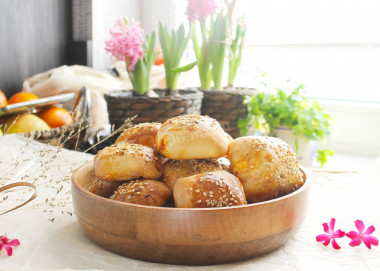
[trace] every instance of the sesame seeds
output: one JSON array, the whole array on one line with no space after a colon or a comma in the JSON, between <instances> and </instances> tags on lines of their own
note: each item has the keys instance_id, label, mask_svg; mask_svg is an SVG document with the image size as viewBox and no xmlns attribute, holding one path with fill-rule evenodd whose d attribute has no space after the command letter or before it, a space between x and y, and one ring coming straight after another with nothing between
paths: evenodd
<instances>
[{"instance_id":1,"label":"sesame seeds","mask_svg":"<svg viewBox=\"0 0 380 271\"><path fill-rule=\"evenodd\" d=\"M217 171L219 172L204 173L199 176L194 183L189 191L193 193L194 203L201 204L200 208L201 207L226 207L235 205L244 204L245 199L241 199L244 195L243 191L241 191L242 195L238 197L231 189L230 186L232 185L231 180L231 176L225 177L226 174L233 175L223 171ZM236 179L237 183L239 181Z\"/></svg>"},{"instance_id":2,"label":"sesame seeds","mask_svg":"<svg viewBox=\"0 0 380 271\"><path fill-rule=\"evenodd\" d=\"M148 147L142 145L136 144L131 144L123 142L120 142L120 143L112 145L101 150L97 153L96 158L100 159L108 157L117 156L134 155L132 156L142 157L146 162L157 161L158 161L158 157L154 150Z\"/></svg>"},{"instance_id":3,"label":"sesame seeds","mask_svg":"<svg viewBox=\"0 0 380 271\"><path fill-rule=\"evenodd\" d=\"M134 195L140 195L142 190L146 187L145 186L141 180L136 180L138 181L131 181L123 184L119 186L114 195L116 196L119 195L127 195L126 198L130 200L131 200Z\"/></svg>"},{"instance_id":4,"label":"sesame seeds","mask_svg":"<svg viewBox=\"0 0 380 271\"><path fill-rule=\"evenodd\" d=\"M249 187L248 192L246 192L247 198L263 197L264 192L267 199L274 198L276 194L286 195L302 186L303 184L302 173L298 166L298 163L295 155L289 146L280 139L268 137L256 137L252 136L235 140L230 146L230 151L229 156L231 163L231 168L235 175L239 177L246 189Z\"/></svg>"}]
</instances>

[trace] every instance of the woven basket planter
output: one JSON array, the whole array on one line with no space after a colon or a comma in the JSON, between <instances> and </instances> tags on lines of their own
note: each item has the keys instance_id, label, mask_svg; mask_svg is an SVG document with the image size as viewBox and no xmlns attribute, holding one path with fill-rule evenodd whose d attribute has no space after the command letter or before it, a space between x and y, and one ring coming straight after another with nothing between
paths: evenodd
<instances>
[{"instance_id":1,"label":"woven basket planter","mask_svg":"<svg viewBox=\"0 0 380 271\"><path fill-rule=\"evenodd\" d=\"M132 96L132 92L128 91L118 91L109 93L104 95L107 104L110 124L115 125L115 129L119 128L127 118L131 118L137 116L132 122L136 124L146 122L157 122L162 123L168 119L179 115L190 114L200 114L203 95L202 91L194 90L179 90L177 95L164 96L165 90L154 90L160 96L156 97L136 96Z\"/></svg>"},{"instance_id":2,"label":"woven basket planter","mask_svg":"<svg viewBox=\"0 0 380 271\"><path fill-rule=\"evenodd\" d=\"M247 107L243 102L247 96L251 96L257 93L257 90L249 88L237 88L235 89L219 91L213 90L203 91L204 95L201 112L202 115L207 115L219 121L222 126L226 132L235 138L240 136L240 130L238 127L238 120L242 118L246 118L248 113Z\"/></svg>"}]
</instances>

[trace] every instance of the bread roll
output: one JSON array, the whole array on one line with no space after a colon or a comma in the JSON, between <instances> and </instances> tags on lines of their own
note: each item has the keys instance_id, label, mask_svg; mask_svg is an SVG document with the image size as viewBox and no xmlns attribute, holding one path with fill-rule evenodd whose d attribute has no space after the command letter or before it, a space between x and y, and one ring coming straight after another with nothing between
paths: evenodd
<instances>
[{"instance_id":1,"label":"bread roll","mask_svg":"<svg viewBox=\"0 0 380 271\"><path fill-rule=\"evenodd\" d=\"M230 167L234 175L238 177L243 184L247 200L252 203L265 201L279 197L290 193L301 187L304 183L301 172L298 166L295 155L288 144L277 138L269 137L264 137L248 136L235 139L229 146L228 157L231 163Z\"/></svg>"},{"instance_id":2,"label":"bread roll","mask_svg":"<svg viewBox=\"0 0 380 271\"><path fill-rule=\"evenodd\" d=\"M99 151L95 157L94 162L95 172L96 178L106 181L124 181L141 178L150 179L159 179L162 174L162 167L159 154L151 148L137 144L130 144L122 142L123 143L116 144Z\"/></svg>"},{"instance_id":3,"label":"bread roll","mask_svg":"<svg viewBox=\"0 0 380 271\"><path fill-rule=\"evenodd\" d=\"M173 191L175 181L181 177L186 177L197 174L205 172L219 171L222 170L229 171L229 162L227 158L223 157L224 158L212 159L201 159L179 160L168 160L163 166L162 181Z\"/></svg>"},{"instance_id":4,"label":"bread roll","mask_svg":"<svg viewBox=\"0 0 380 271\"><path fill-rule=\"evenodd\" d=\"M168 158L176 160L199 159L219 158L225 155L228 149L228 138L220 125L216 120L206 116L194 115L183 115L168 120L163 123L157 134L156 143L158 151L163 155Z\"/></svg>"},{"instance_id":5,"label":"bread roll","mask_svg":"<svg viewBox=\"0 0 380 271\"><path fill-rule=\"evenodd\" d=\"M143 205L154 206L161 206L161 207L165 205L171 193L169 189L166 185L159 181L153 180L138 180L125 183L118 187L111 199L124 202Z\"/></svg>"},{"instance_id":6,"label":"bread roll","mask_svg":"<svg viewBox=\"0 0 380 271\"><path fill-rule=\"evenodd\" d=\"M233 138L227 133L225 133L227 140L228 144L232 142L233 140Z\"/></svg>"},{"instance_id":7,"label":"bread roll","mask_svg":"<svg viewBox=\"0 0 380 271\"><path fill-rule=\"evenodd\" d=\"M155 140L157 133L161 126L161 124L159 123L152 122L150 123L141 123L134 126L128 129L121 133L117 139L116 138L115 144L122 142L133 144L140 144L154 149L157 150L155 142Z\"/></svg>"},{"instance_id":8,"label":"bread roll","mask_svg":"<svg viewBox=\"0 0 380 271\"><path fill-rule=\"evenodd\" d=\"M112 181L103 181L99 179L98 179L90 186L89 191L92 193L102 197L108 198L111 196L121 183L122 182Z\"/></svg>"},{"instance_id":9,"label":"bread roll","mask_svg":"<svg viewBox=\"0 0 380 271\"><path fill-rule=\"evenodd\" d=\"M221 207L233 206L246 204L246 200L243 187L237 177L225 171L217 171L213 172L208 172L182 178L178 178L175 183L173 193L175 207L182 208L198 208Z\"/></svg>"}]
</instances>

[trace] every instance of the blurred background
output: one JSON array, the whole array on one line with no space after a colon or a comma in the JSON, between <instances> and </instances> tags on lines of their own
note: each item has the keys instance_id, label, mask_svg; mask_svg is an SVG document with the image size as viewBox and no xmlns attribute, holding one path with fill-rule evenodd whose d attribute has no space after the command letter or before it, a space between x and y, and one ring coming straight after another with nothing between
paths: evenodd
<instances>
[{"instance_id":1,"label":"blurred background","mask_svg":"<svg viewBox=\"0 0 380 271\"><path fill-rule=\"evenodd\" d=\"M336 151L335 158L329 160L327 167L343 166L347 168L358 167L377 157L380 153L380 21L377 16L380 12L380 1L372 0L305 0L237 0L235 16L244 16L247 24L247 34L241 69L238 75L236 85L259 88L266 83L280 88L287 80L296 85L304 84L307 96L318 99L328 110L333 120L333 132L328 141L328 146ZM110 54L106 54L104 41L109 37L109 30L116 19L122 16L133 17L141 22L146 34L158 29L158 20L170 27L175 27L183 23L187 26L186 0L33 0L0 0L0 88L9 96L21 90L23 81L34 75L62 65L78 64L91 67L104 72L111 64ZM190 49L187 57L192 58Z\"/></svg>"}]
</instances>

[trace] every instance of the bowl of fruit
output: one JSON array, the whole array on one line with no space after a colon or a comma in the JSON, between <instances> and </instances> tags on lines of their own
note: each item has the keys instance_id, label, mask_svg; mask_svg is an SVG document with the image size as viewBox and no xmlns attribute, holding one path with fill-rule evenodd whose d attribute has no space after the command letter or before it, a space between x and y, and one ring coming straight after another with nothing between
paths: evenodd
<instances>
[{"instance_id":1,"label":"bowl of fruit","mask_svg":"<svg viewBox=\"0 0 380 271\"><path fill-rule=\"evenodd\" d=\"M18 92L14 94L7 99L6 95L0 90L0 134L19 134L38 141L69 148L73 148L73 138L79 139L78 134L86 129L88 125L87 119L77 114L75 115L71 112L62 106L62 104L76 98L79 105L79 100L83 100L83 91L76 97L74 93L70 93L54 96L41 98L34 94L29 92Z\"/></svg>"}]
</instances>

